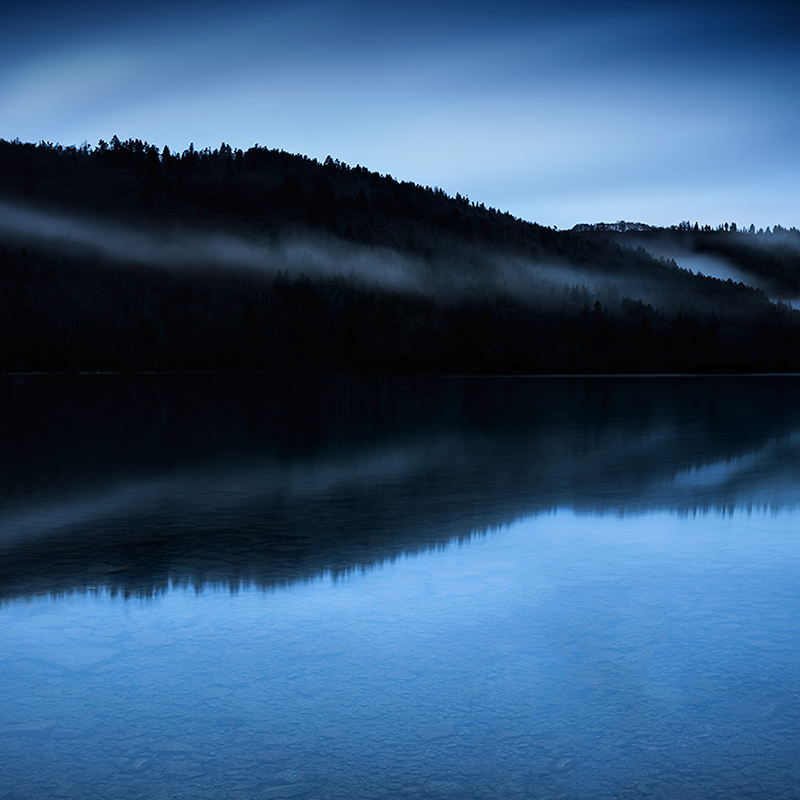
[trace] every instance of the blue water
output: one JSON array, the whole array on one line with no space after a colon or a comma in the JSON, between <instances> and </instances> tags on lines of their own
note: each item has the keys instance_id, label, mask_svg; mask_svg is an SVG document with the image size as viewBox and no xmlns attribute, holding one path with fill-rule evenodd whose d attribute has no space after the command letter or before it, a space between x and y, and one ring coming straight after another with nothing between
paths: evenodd
<instances>
[{"instance_id":1,"label":"blue water","mask_svg":"<svg viewBox=\"0 0 800 800\"><path fill-rule=\"evenodd\" d=\"M605 412L597 419L598 388L589 388L567 415L514 413L504 392L467 425L449 400L405 419L380 407L379 422L339 410L293 450L274 436L258 426L211 447L220 403L189 421L204 441L182 462L174 444L120 465L114 446L85 446L86 435L36 447L40 464L20 467L5 483L4 566L0 566L0 798L794 798L800 784L800 568L794 412L762 414L762 425L733 438L741 419L719 420L735 389L746 418L777 392L783 409L787 385L714 384L703 401L696 385L669 385L667 406L641 406L640 385L604 387ZM563 410L563 384L532 387L538 401ZM663 469L636 459L659 452ZM152 440L163 441L175 430L167 423ZM114 441L120 430L106 421L102 430ZM665 384L646 395L663 404ZM19 459L19 448L6 437L6 453Z\"/></svg>"}]
</instances>

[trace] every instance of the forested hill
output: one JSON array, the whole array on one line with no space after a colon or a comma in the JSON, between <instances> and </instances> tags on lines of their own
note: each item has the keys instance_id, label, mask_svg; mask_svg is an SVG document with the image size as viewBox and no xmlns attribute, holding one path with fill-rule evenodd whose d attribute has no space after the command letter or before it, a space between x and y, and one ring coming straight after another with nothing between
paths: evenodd
<instances>
[{"instance_id":1,"label":"forested hill","mask_svg":"<svg viewBox=\"0 0 800 800\"><path fill-rule=\"evenodd\" d=\"M610 239L624 246L646 248L649 252L668 253L680 263L687 263L710 272L714 271L763 288L772 297L794 301L800 299L800 230L794 227L787 229L779 225L757 230L753 224L741 228L735 223L724 223L715 227L684 222L668 228L661 228L635 223L620 222L612 224L577 225L572 231L589 235L595 242Z\"/></svg>"},{"instance_id":2,"label":"forested hill","mask_svg":"<svg viewBox=\"0 0 800 800\"><path fill-rule=\"evenodd\" d=\"M800 371L800 313L768 299L770 287L698 275L648 251L644 225L642 245L619 240L620 231L592 226L563 232L523 221L468 200L327 159L325 163L267 148L168 151L135 139L78 148L0 141L0 371L157 370L500 373ZM724 231L717 246L733 243L739 232ZM793 249L777 255L784 266Z\"/></svg>"}]
</instances>

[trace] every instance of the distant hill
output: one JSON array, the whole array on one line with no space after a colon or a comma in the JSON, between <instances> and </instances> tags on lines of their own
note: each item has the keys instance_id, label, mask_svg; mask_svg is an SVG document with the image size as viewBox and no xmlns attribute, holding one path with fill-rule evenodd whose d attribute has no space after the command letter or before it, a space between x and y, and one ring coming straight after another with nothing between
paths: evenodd
<instances>
[{"instance_id":1,"label":"distant hill","mask_svg":"<svg viewBox=\"0 0 800 800\"><path fill-rule=\"evenodd\" d=\"M800 313L781 301L799 295L797 231L743 232L678 226L666 230L631 224L577 226L571 231L559 231L521 220L469 200L328 159L324 162L265 148L168 151L137 140L79 147L0 141L0 371L241 371L357 373L535 373L800 371ZM703 255L735 268L736 281L682 268L684 254Z\"/></svg>"},{"instance_id":2,"label":"distant hill","mask_svg":"<svg viewBox=\"0 0 800 800\"><path fill-rule=\"evenodd\" d=\"M739 229L735 223L726 223L715 228L684 222L666 229L634 223L619 222L614 224L577 225L573 231L591 234L596 242L609 238L624 246L641 246L654 253L671 253L678 263L695 264L701 269L735 276L743 282L761 287L773 298L789 301L800 301L800 232L797 228L786 229L779 225L770 228L756 230L754 225Z\"/></svg>"}]
</instances>

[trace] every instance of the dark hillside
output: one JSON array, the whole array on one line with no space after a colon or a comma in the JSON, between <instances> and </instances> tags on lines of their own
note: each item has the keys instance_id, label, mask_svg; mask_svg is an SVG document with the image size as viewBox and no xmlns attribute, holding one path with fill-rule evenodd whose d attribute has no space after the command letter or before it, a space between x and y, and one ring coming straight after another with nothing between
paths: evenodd
<instances>
[{"instance_id":1,"label":"dark hillside","mask_svg":"<svg viewBox=\"0 0 800 800\"><path fill-rule=\"evenodd\" d=\"M182 371L558 373L597 372L799 371L800 315L746 284L699 276L596 231L556 231L434 189L403 182L329 159L325 163L267 148L163 151L138 140L79 148L0 141L0 369L7 371L159 370Z\"/></svg>"},{"instance_id":2,"label":"dark hillside","mask_svg":"<svg viewBox=\"0 0 800 800\"><path fill-rule=\"evenodd\" d=\"M761 286L772 297L787 300L800 299L800 229L785 229L778 225L771 229L740 228L734 223L725 223L716 227L685 223L666 228L618 223L614 225L579 225L573 230L588 236L594 243L611 242L632 248L672 250L677 254L693 254L717 260L739 274L743 281Z\"/></svg>"}]
</instances>

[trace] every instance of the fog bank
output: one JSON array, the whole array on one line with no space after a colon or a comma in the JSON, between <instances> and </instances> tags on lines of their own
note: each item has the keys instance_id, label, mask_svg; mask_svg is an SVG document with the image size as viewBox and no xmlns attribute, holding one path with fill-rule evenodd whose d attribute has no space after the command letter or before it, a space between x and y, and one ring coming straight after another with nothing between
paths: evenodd
<instances>
[{"instance_id":1,"label":"fog bank","mask_svg":"<svg viewBox=\"0 0 800 800\"><path fill-rule=\"evenodd\" d=\"M239 270L271 279L280 273L294 279L303 275L313 278L343 277L349 281L386 290L419 294L447 305L470 299L507 297L544 310L567 303L599 300L604 305L615 305L624 297L643 301L670 313L686 309L706 311L705 305L700 308L690 286L679 288L656 271L652 276L610 271L608 265L576 264L554 256L544 258L505 254L501 249L445 237L427 239L428 256L350 241L317 231L297 231L278 237L267 234L237 234L223 230L203 230L174 226L133 225L0 201L0 237L8 243L95 262L106 268L124 265L187 271ZM722 259L685 251L668 241L638 241L622 243L627 247L643 246L654 258L674 258L683 269L725 280L744 281L745 275ZM748 275L746 283L758 286Z\"/></svg>"},{"instance_id":2,"label":"fog bank","mask_svg":"<svg viewBox=\"0 0 800 800\"><path fill-rule=\"evenodd\" d=\"M106 264L134 264L174 269L210 268L243 269L273 276L279 271L287 271L292 275L326 276L345 275L393 289L413 289L418 285L419 265L409 258L387 249L358 246L340 240L326 239L319 235L288 238L278 242L250 239L221 231L202 231L176 228L149 230L107 221L24 207L0 201L0 235L18 245L42 247L55 252L102 261Z\"/></svg>"},{"instance_id":3,"label":"fog bank","mask_svg":"<svg viewBox=\"0 0 800 800\"><path fill-rule=\"evenodd\" d=\"M368 246L317 233L297 234L276 239L239 236L223 231L204 231L177 228L152 229L0 202L0 234L7 242L95 260L109 266L116 264L139 265L172 269L241 269L274 277L280 270L292 277L342 277L387 289L420 293L442 301L458 301L464 296L511 296L529 303L546 305L561 300L571 287L584 287L591 292L615 295L624 294L635 288L627 281L606 275L600 276L570 265L541 263L522 258L511 258L492 252L477 252L459 244L448 249L447 256L424 258L381 247ZM655 286L633 292L655 301Z\"/></svg>"}]
</instances>

